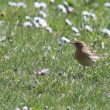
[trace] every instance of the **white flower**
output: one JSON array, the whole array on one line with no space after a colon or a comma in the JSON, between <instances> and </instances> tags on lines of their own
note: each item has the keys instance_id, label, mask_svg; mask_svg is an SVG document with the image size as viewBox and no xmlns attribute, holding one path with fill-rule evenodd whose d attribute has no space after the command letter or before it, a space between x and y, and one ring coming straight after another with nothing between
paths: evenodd
<instances>
[{"instance_id":1,"label":"white flower","mask_svg":"<svg viewBox=\"0 0 110 110\"><path fill-rule=\"evenodd\" d=\"M53 33L53 32L52 28L47 26L46 28L49 33Z\"/></svg>"},{"instance_id":2,"label":"white flower","mask_svg":"<svg viewBox=\"0 0 110 110\"><path fill-rule=\"evenodd\" d=\"M72 22L68 19L65 20L67 24L71 26L72 24Z\"/></svg>"},{"instance_id":3,"label":"white flower","mask_svg":"<svg viewBox=\"0 0 110 110\"><path fill-rule=\"evenodd\" d=\"M85 21L89 21L91 19L89 17L85 16L83 16L83 18Z\"/></svg>"},{"instance_id":4,"label":"white flower","mask_svg":"<svg viewBox=\"0 0 110 110\"><path fill-rule=\"evenodd\" d=\"M32 22L35 27L40 28L41 27L38 21L37 23L34 19Z\"/></svg>"},{"instance_id":5,"label":"white flower","mask_svg":"<svg viewBox=\"0 0 110 110\"><path fill-rule=\"evenodd\" d=\"M44 11L40 10L39 12L40 16L41 14L44 18L47 17L46 13Z\"/></svg>"},{"instance_id":6,"label":"white flower","mask_svg":"<svg viewBox=\"0 0 110 110\"><path fill-rule=\"evenodd\" d=\"M79 29L77 29L77 28L73 26L72 28L73 32L78 33L79 33Z\"/></svg>"},{"instance_id":7,"label":"white flower","mask_svg":"<svg viewBox=\"0 0 110 110\"><path fill-rule=\"evenodd\" d=\"M74 8L71 6L69 6L68 2L66 0L62 2L64 3L64 5L66 8L67 12L70 12L68 13L73 12Z\"/></svg>"},{"instance_id":8,"label":"white flower","mask_svg":"<svg viewBox=\"0 0 110 110\"><path fill-rule=\"evenodd\" d=\"M28 110L28 108L29 107L26 106L22 107L22 110Z\"/></svg>"},{"instance_id":9,"label":"white flower","mask_svg":"<svg viewBox=\"0 0 110 110\"><path fill-rule=\"evenodd\" d=\"M39 22L41 18L39 17L34 17L34 21Z\"/></svg>"},{"instance_id":10,"label":"white flower","mask_svg":"<svg viewBox=\"0 0 110 110\"><path fill-rule=\"evenodd\" d=\"M104 29L101 29L101 31L103 34L107 34L110 38L110 30L106 28L102 28Z\"/></svg>"},{"instance_id":11,"label":"white flower","mask_svg":"<svg viewBox=\"0 0 110 110\"><path fill-rule=\"evenodd\" d=\"M61 41L58 41L59 46L62 46L66 44L66 43L70 43L70 40L64 36L62 36L60 40Z\"/></svg>"},{"instance_id":12,"label":"white flower","mask_svg":"<svg viewBox=\"0 0 110 110\"><path fill-rule=\"evenodd\" d=\"M86 17L87 20L87 17L92 17L95 21L97 19L96 15L94 13L86 11L83 11L82 13L83 17L87 16ZM84 19L85 19L86 18L84 18Z\"/></svg>"},{"instance_id":13,"label":"white flower","mask_svg":"<svg viewBox=\"0 0 110 110\"><path fill-rule=\"evenodd\" d=\"M47 4L43 2L41 2L41 7L45 9L47 8Z\"/></svg>"},{"instance_id":14,"label":"white flower","mask_svg":"<svg viewBox=\"0 0 110 110\"><path fill-rule=\"evenodd\" d=\"M26 19L28 20L33 19L29 16L25 16Z\"/></svg>"},{"instance_id":15,"label":"white flower","mask_svg":"<svg viewBox=\"0 0 110 110\"><path fill-rule=\"evenodd\" d=\"M105 4L104 2L104 6L108 8L110 8L110 2L106 2Z\"/></svg>"},{"instance_id":16,"label":"white flower","mask_svg":"<svg viewBox=\"0 0 110 110\"><path fill-rule=\"evenodd\" d=\"M67 13L67 11L65 7L63 5L59 4L58 7L63 13Z\"/></svg>"},{"instance_id":17,"label":"white flower","mask_svg":"<svg viewBox=\"0 0 110 110\"><path fill-rule=\"evenodd\" d=\"M72 30L75 34L76 36L80 36L79 28L78 30L76 27L72 26Z\"/></svg>"},{"instance_id":18,"label":"white flower","mask_svg":"<svg viewBox=\"0 0 110 110\"><path fill-rule=\"evenodd\" d=\"M41 27L47 27L47 21L44 19L40 17L34 17L34 21L38 23Z\"/></svg>"},{"instance_id":19,"label":"white flower","mask_svg":"<svg viewBox=\"0 0 110 110\"><path fill-rule=\"evenodd\" d=\"M90 16L90 13L87 11L83 11L82 14L84 16Z\"/></svg>"},{"instance_id":20,"label":"white flower","mask_svg":"<svg viewBox=\"0 0 110 110\"><path fill-rule=\"evenodd\" d=\"M84 29L88 31L93 32L93 30L89 25L85 25Z\"/></svg>"},{"instance_id":21,"label":"white flower","mask_svg":"<svg viewBox=\"0 0 110 110\"><path fill-rule=\"evenodd\" d=\"M35 2L34 5L35 8L41 8L46 9L47 8L47 4L43 2Z\"/></svg>"},{"instance_id":22,"label":"white flower","mask_svg":"<svg viewBox=\"0 0 110 110\"><path fill-rule=\"evenodd\" d=\"M18 5L14 2L8 2L9 5L15 7Z\"/></svg>"},{"instance_id":23,"label":"white flower","mask_svg":"<svg viewBox=\"0 0 110 110\"><path fill-rule=\"evenodd\" d=\"M67 8L68 12L70 12L70 13L74 11L74 8L70 6Z\"/></svg>"},{"instance_id":24,"label":"white flower","mask_svg":"<svg viewBox=\"0 0 110 110\"><path fill-rule=\"evenodd\" d=\"M90 15L95 21L97 19L96 15L93 13L91 13Z\"/></svg>"},{"instance_id":25,"label":"white flower","mask_svg":"<svg viewBox=\"0 0 110 110\"><path fill-rule=\"evenodd\" d=\"M62 42L66 43L70 43L70 40L67 38L63 36L62 35L61 40Z\"/></svg>"},{"instance_id":26,"label":"white flower","mask_svg":"<svg viewBox=\"0 0 110 110\"><path fill-rule=\"evenodd\" d=\"M34 25L30 22L24 22L23 25L25 27L32 27Z\"/></svg>"},{"instance_id":27,"label":"white flower","mask_svg":"<svg viewBox=\"0 0 110 110\"><path fill-rule=\"evenodd\" d=\"M69 6L67 1L65 0L63 0L63 3L65 6Z\"/></svg>"},{"instance_id":28,"label":"white flower","mask_svg":"<svg viewBox=\"0 0 110 110\"><path fill-rule=\"evenodd\" d=\"M44 74L48 73L49 69L47 68L43 68L45 69L38 70L36 75L46 75Z\"/></svg>"},{"instance_id":29,"label":"white flower","mask_svg":"<svg viewBox=\"0 0 110 110\"><path fill-rule=\"evenodd\" d=\"M34 5L35 8L40 8L41 6L39 2L35 2Z\"/></svg>"},{"instance_id":30,"label":"white flower","mask_svg":"<svg viewBox=\"0 0 110 110\"><path fill-rule=\"evenodd\" d=\"M20 108L16 107L15 110L20 110Z\"/></svg>"},{"instance_id":31,"label":"white flower","mask_svg":"<svg viewBox=\"0 0 110 110\"><path fill-rule=\"evenodd\" d=\"M19 2L18 1L17 6L20 7L26 8L26 6L24 2Z\"/></svg>"},{"instance_id":32,"label":"white flower","mask_svg":"<svg viewBox=\"0 0 110 110\"><path fill-rule=\"evenodd\" d=\"M54 3L56 1L54 0L50 0L51 3Z\"/></svg>"},{"instance_id":33,"label":"white flower","mask_svg":"<svg viewBox=\"0 0 110 110\"><path fill-rule=\"evenodd\" d=\"M13 2L8 2L9 5L15 7L21 7L26 8L26 4L23 2L17 2L19 3Z\"/></svg>"}]
</instances>

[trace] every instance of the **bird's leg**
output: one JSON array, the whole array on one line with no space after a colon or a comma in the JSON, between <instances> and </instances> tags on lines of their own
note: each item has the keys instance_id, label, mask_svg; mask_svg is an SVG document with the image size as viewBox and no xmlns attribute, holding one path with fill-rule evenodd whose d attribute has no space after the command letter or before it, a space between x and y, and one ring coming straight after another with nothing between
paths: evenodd
<instances>
[{"instance_id":1,"label":"bird's leg","mask_svg":"<svg viewBox=\"0 0 110 110\"><path fill-rule=\"evenodd\" d=\"M83 70L85 73L85 66L83 66Z\"/></svg>"},{"instance_id":2,"label":"bird's leg","mask_svg":"<svg viewBox=\"0 0 110 110\"><path fill-rule=\"evenodd\" d=\"M83 71L82 75L83 73L83 78L87 77L86 76L86 66L83 66Z\"/></svg>"}]
</instances>

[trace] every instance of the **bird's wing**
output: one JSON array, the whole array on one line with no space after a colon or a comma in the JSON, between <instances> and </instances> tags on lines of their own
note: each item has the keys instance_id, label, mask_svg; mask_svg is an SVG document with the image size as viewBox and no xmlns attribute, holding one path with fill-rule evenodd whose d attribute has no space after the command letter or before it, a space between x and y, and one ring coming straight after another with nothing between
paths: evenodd
<instances>
[{"instance_id":1,"label":"bird's wing","mask_svg":"<svg viewBox=\"0 0 110 110\"><path fill-rule=\"evenodd\" d=\"M84 49L83 51L86 57L86 58L91 59L94 61L101 59L100 58L100 56L98 55L90 49Z\"/></svg>"}]
</instances>

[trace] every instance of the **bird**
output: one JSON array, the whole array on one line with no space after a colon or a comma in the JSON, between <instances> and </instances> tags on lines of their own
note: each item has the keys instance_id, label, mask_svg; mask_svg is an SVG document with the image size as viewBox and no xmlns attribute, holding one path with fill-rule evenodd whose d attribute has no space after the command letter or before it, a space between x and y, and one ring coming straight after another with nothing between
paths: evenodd
<instances>
[{"instance_id":1,"label":"bird","mask_svg":"<svg viewBox=\"0 0 110 110\"><path fill-rule=\"evenodd\" d=\"M83 41L78 40L73 42L72 40L70 43L75 45L76 48L75 55L74 55L76 60L83 66L83 70L85 70L85 67L88 66L94 67L95 64L97 60L98 60L102 57L101 56L97 54L84 43Z\"/></svg>"}]
</instances>

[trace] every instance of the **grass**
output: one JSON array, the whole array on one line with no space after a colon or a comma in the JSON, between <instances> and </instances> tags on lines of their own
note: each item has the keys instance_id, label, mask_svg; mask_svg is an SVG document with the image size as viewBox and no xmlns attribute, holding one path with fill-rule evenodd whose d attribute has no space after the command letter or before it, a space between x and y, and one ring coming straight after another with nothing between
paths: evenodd
<instances>
[{"instance_id":1,"label":"grass","mask_svg":"<svg viewBox=\"0 0 110 110\"><path fill-rule=\"evenodd\" d=\"M110 9L104 7L105 0L95 0L85 4L84 1L71 0L73 5L75 9L75 13L71 13L66 15L57 9L57 5L63 2L59 0L52 4L48 6L48 10L49 16L46 18L50 27L55 31L52 34L47 32L45 29L25 28L22 25L25 20L25 16L29 15L33 17L38 15L39 10L34 8L34 1L32 0L25 1L27 8L22 8L10 7L8 4L8 0L4 0L0 2L0 13L5 13L5 16L0 16L0 20L6 21L3 25L0 25L0 36L6 35L6 40L1 42L0 43L0 97L0 110L13 110L17 107L22 108L23 106L32 107L32 110L43 110L47 105L49 110L96 110L109 110L110 104L110 42L110 38L104 36L104 34L99 30L106 27L106 28L110 29L109 14ZM99 53L106 57L99 62L97 62L97 67L93 69L87 68L85 75L83 75L82 67L74 59L72 54L74 53L75 49L72 45L65 45L61 47L57 44L62 34L63 35L70 39L74 39L76 38L82 40L87 43L90 47L94 49ZM95 14L96 12L97 20L95 21L91 19L88 23L88 25L91 25L95 31L93 32L88 32L82 29L82 24L84 23L82 15L81 16L83 10L92 10ZM69 18L76 27L80 29L81 36L77 36L72 32L71 27L65 24L65 18ZM36 76L35 74L38 70L45 68L49 68L48 74L41 76ZM19 26L16 26L17 19L19 22ZM48 50L48 46L50 46L52 50ZM101 47L102 43L104 43L104 48ZM43 1L45 2L49 0Z\"/></svg>"}]
</instances>

